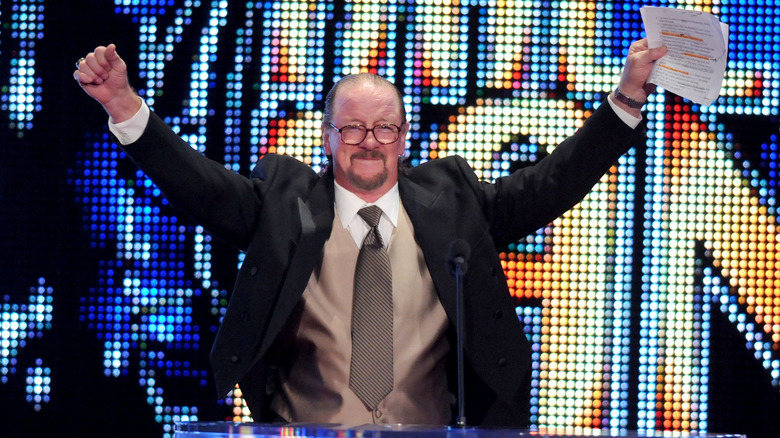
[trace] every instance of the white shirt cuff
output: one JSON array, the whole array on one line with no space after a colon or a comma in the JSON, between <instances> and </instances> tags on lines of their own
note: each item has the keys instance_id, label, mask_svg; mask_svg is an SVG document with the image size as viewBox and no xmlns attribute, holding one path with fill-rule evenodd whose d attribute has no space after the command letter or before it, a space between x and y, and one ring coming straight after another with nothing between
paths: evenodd
<instances>
[{"instance_id":1,"label":"white shirt cuff","mask_svg":"<svg viewBox=\"0 0 780 438\"><path fill-rule=\"evenodd\" d=\"M134 116L127 120L119 123L114 123L109 116L108 125L109 129L116 137L122 145L127 145L136 141L143 133L147 126L150 114L150 109L141 98L141 106Z\"/></svg>"},{"instance_id":2,"label":"white shirt cuff","mask_svg":"<svg viewBox=\"0 0 780 438\"><path fill-rule=\"evenodd\" d=\"M612 93L608 94L608 101L610 105L615 112L622 121L627 125L633 129L637 127L642 120L642 117L636 117L630 114L616 104L613 100Z\"/></svg>"}]
</instances>

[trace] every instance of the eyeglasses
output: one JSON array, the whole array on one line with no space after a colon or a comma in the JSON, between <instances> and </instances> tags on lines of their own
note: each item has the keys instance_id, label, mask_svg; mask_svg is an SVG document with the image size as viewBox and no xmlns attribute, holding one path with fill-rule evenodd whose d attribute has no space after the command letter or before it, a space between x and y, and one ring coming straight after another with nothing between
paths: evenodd
<instances>
[{"instance_id":1,"label":"eyeglasses","mask_svg":"<svg viewBox=\"0 0 780 438\"><path fill-rule=\"evenodd\" d=\"M381 124L369 129L361 125L347 125L341 128L337 128L332 122L328 124L339 133L342 141L346 144L353 145L357 145L364 141L367 136L368 132L371 132L376 140L382 144L389 144L398 140L401 127L391 124Z\"/></svg>"}]
</instances>

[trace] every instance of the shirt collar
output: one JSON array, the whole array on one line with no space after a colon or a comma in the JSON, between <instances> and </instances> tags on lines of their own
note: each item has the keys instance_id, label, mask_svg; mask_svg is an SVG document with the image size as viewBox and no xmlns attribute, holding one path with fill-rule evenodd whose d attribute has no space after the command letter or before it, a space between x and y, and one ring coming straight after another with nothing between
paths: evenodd
<instances>
[{"instance_id":1,"label":"shirt collar","mask_svg":"<svg viewBox=\"0 0 780 438\"><path fill-rule=\"evenodd\" d=\"M334 180L335 206L343 226L345 229L350 224L357 214L360 209L369 205L375 205L380 207L385 215L391 222L394 228L397 226L398 217L400 202L400 198L398 188L398 183L394 184L392 188L374 203L368 203L361 199L356 195L338 184Z\"/></svg>"}]
</instances>

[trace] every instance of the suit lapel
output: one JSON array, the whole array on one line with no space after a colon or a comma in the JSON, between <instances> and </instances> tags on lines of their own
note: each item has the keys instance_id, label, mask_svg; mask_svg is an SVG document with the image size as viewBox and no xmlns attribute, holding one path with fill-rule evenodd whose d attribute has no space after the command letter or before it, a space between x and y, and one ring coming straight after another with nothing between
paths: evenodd
<instances>
[{"instance_id":1,"label":"suit lapel","mask_svg":"<svg viewBox=\"0 0 780 438\"><path fill-rule=\"evenodd\" d=\"M265 352L279 333L297 304L307 284L314 269L319 262L325 242L330 236L334 219L333 182L331 173L319 179L310 193L306 201L298 197L298 208L301 233L299 239L295 242L296 248L275 306L260 351Z\"/></svg>"},{"instance_id":2,"label":"suit lapel","mask_svg":"<svg viewBox=\"0 0 780 438\"><path fill-rule=\"evenodd\" d=\"M449 246L452 241L457 238L457 212L451 207L455 204L451 198L452 194L445 191L433 192L428 190L405 177L401 176L399 180L399 191L402 203L413 225L415 238L423 252L427 266L441 302L447 313L451 318L455 315L456 309L454 278L447 272L446 267Z\"/></svg>"}]
</instances>

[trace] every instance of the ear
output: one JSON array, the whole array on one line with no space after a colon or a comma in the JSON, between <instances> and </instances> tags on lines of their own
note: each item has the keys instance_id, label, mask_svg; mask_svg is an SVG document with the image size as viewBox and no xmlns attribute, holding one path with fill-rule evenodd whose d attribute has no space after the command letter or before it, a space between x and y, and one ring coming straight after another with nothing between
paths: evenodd
<instances>
[{"instance_id":1,"label":"ear","mask_svg":"<svg viewBox=\"0 0 780 438\"><path fill-rule=\"evenodd\" d=\"M397 147L396 151L395 151L397 156L400 156L404 154L406 149L406 141L404 138L404 141L399 142L399 144Z\"/></svg>"},{"instance_id":2,"label":"ear","mask_svg":"<svg viewBox=\"0 0 780 438\"><path fill-rule=\"evenodd\" d=\"M404 154L406 149L407 140L409 128L409 123L404 123L404 124L399 135L400 141L396 151L396 155L400 156Z\"/></svg>"},{"instance_id":3,"label":"ear","mask_svg":"<svg viewBox=\"0 0 780 438\"><path fill-rule=\"evenodd\" d=\"M330 144L330 140L329 139L330 135L329 131L327 127L323 125L321 129L322 135L322 145L326 155L331 156L333 155Z\"/></svg>"}]
</instances>

